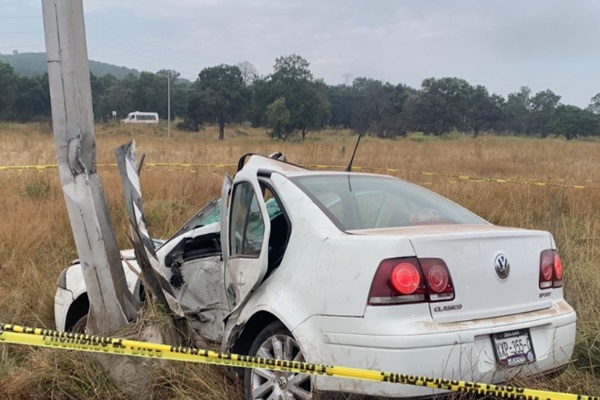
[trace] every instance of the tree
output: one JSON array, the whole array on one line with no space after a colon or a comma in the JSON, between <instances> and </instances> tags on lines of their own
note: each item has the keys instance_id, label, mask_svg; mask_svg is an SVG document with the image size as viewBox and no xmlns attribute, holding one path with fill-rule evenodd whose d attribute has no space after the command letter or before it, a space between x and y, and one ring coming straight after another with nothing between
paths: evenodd
<instances>
[{"instance_id":1,"label":"tree","mask_svg":"<svg viewBox=\"0 0 600 400\"><path fill-rule=\"evenodd\" d=\"M165 92L165 100L167 104L167 112L165 113L168 117L173 118L176 114L173 106L174 102L173 99L181 97L181 92L177 90L177 83L180 76L180 73L175 70L171 69L162 69L157 71L156 75L164 80ZM169 104L171 104L171 110L170 108L171 116L168 115L169 111Z\"/></svg>"},{"instance_id":2,"label":"tree","mask_svg":"<svg viewBox=\"0 0 600 400\"><path fill-rule=\"evenodd\" d=\"M588 111L589 111L597 115L600 115L600 93L599 93L592 97L590 101L590 105L588 107Z\"/></svg>"},{"instance_id":3,"label":"tree","mask_svg":"<svg viewBox=\"0 0 600 400\"><path fill-rule=\"evenodd\" d=\"M531 90L526 86L522 86L518 92L511 93L508 95L506 103L504 104L503 113L506 120L505 124L507 129L511 131L515 134L521 133L530 134L532 121L531 116Z\"/></svg>"},{"instance_id":4,"label":"tree","mask_svg":"<svg viewBox=\"0 0 600 400\"><path fill-rule=\"evenodd\" d=\"M313 77L309 69L309 62L302 57L296 54L291 54L293 55L278 57L275 62L273 77L276 80L291 83L306 80L310 81Z\"/></svg>"},{"instance_id":5,"label":"tree","mask_svg":"<svg viewBox=\"0 0 600 400\"><path fill-rule=\"evenodd\" d=\"M250 86L259 76L258 71L255 66L251 63L247 61L243 61L239 63L238 62L237 66L240 70L245 85Z\"/></svg>"},{"instance_id":6,"label":"tree","mask_svg":"<svg viewBox=\"0 0 600 400\"><path fill-rule=\"evenodd\" d=\"M250 88L250 102L248 110L248 116L252 126L255 127L263 126L267 123L266 118L266 108L278 98L272 81L270 76L266 77L260 77L254 80L254 81Z\"/></svg>"},{"instance_id":7,"label":"tree","mask_svg":"<svg viewBox=\"0 0 600 400\"><path fill-rule=\"evenodd\" d=\"M288 134L292 132L293 130L290 123L290 113L285 104L285 98L278 98L267 107L266 116L267 124L271 129L269 136L280 139L285 140Z\"/></svg>"},{"instance_id":8,"label":"tree","mask_svg":"<svg viewBox=\"0 0 600 400\"><path fill-rule=\"evenodd\" d=\"M17 84L18 79L15 74L12 66L4 62L0 62L0 118L7 118L11 117L13 105L17 99Z\"/></svg>"},{"instance_id":9,"label":"tree","mask_svg":"<svg viewBox=\"0 0 600 400\"><path fill-rule=\"evenodd\" d=\"M577 137L599 134L600 119L589 110L583 110L578 107L571 105L560 105L556 110L549 128L555 133L566 136L567 141Z\"/></svg>"},{"instance_id":10,"label":"tree","mask_svg":"<svg viewBox=\"0 0 600 400\"><path fill-rule=\"evenodd\" d=\"M308 131L320 127L329 115L330 104L327 98L325 90L325 86L322 81L314 81L311 73L309 69L309 62L305 59L298 55L292 54L293 55L277 58L272 77L277 93L282 94L286 101L286 105L290 111L290 122L292 129L300 131L303 141Z\"/></svg>"},{"instance_id":11,"label":"tree","mask_svg":"<svg viewBox=\"0 0 600 400\"><path fill-rule=\"evenodd\" d=\"M214 120L218 123L219 129L219 140L224 140L224 129L226 124L239 119L247 106L247 90L244 84L243 78L239 67L222 64L218 66L206 68L202 70L193 86L193 90L195 98L190 100L190 109L188 109L188 116L193 116L198 119Z\"/></svg>"},{"instance_id":12,"label":"tree","mask_svg":"<svg viewBox=\"0 0 600 400\"><path fill-rule=\"evenodd\" d=\"M158 75L150 72L141 72L137 80L133 86L133 98L135 105L135 110L157 112L164 118L167 114L167 83L164 77Z\"/></svg>"},{"instance_id":13,"label":"tree","mask_svg":"<svg viewBox=\"0 0 600 400\"><path fill-rule=\"evenodd\" d=\"M548 89L537 93L531 100L531 112L533 129L540 133L541 137L543 138L547 137L549 130L549 125L559 103L561 96L557 95Z\"/></svg>"},{"instance_id":14,"label":"tree","mask_svg":"<svg viewBox=\"0 0 600 400\"><path fill-rule=\"evenodd\" d=\"M327 86L327 96L330 103L330 114L329 125L333 127L339 127L348 129L352 127L353 111L356 107L357 98L351 86L343 85L339 85L335 86Z\"/></svg>"},{"instance_id":15,"label":"tree","mask_svg":"<svg viewBox=\"0 0 600 400\"><path fill-rule=\"evenodd\" d=\"M129 112L136 111L146 111L143 107L138 107L139 105L136 98L136 89L138 78L134 74L130 74L108 88L100 99L95 101L98 105L96 106L95 117L99 119L110 116L113 111L117 111L117 114L121 117L126 116Z\"/></svg>"},{"instance_id":16,"label":"tree","mask_svg":"<svg viewBox=\"0 0 600 400\"><path fill-rule=\"evenodd\" d=\"M19 77L17 81L17 95L13 107L12 116L18 120L23 121L28 121L37 118L50 118L50 100L48 80L48 74L35 77Z\"/></svg>"},{"instance_id":17,"label":"tree","mask_svg":"<svg viewBox=\"0 0 600 400\"><path fill-rule=\"evenodd\" d=\"M421 86L421 90L417 93L407 98L406 111L411 127L419 129L428 134L440 135L453 129L464 129L466 120L467 110L469 105L470 95L472 88L470 84L464 80L457 78L430 78L424 80Z\"/></svg>"},{"instance_id":18,"label":"tree","mask_svg":"<svg viewBox=\"0 0 600 400\"><path fill-rule=\"evenodd\" d=\"M487 89L484 86L478 85L471 90L467 112L467 125L473 132L473 136L477 137L482 130L491 128L495 122L499 120L501 115L501 107L504 99L500 96L496 95L490 96Z\"/></svg>"},{"instance_id":19,"label":"tree","mask_svg":"<svg viewBox=\"0 0 600 400\"><path fill-rule=\"evenodd\" d=\"M404 103L401 92L402 90L397 91L395 87L388 83L382 83L381 81L365 78L358 78L354 80L352 88L357 100L356 100L352 114L352 127L360 134L370 133L380 137L396 136L401 109ZM400 129L400 134L404 134L404 130Z\"/></svg>"},{"instance_id":20,"label":"tree","mask_svg":"<svg viewBox=\"0 0 600 400\"><path fill-rule=\"evenodd\" d=\"M300 132L302 139L312 130L321 127L329 117L330 104L326 94L326 85L321 81L313 80L308 61L296 54L277 58L274 68L274 72L266 80L258 80L255 84L253 99L252 115L253 123L264 120L268 106L280 98L285 99L285 105L290 114L289 119L289 130Z\"/></svg>"},{"instance_id":21,"label":"tree","mask_svg":"<svg viewBox=\"0 0 600 400\"><path fill-rule=\"evenodd\" d=\"M292 111L290 114L290 120L292 127L300 132L302 140L304 140L309 131L317 129L323 126L329 115L330 104L327 98L325 90L325 84L321 81L301 81L296 88L295 95L291 100Z\"/></svg>"}]
</instances>

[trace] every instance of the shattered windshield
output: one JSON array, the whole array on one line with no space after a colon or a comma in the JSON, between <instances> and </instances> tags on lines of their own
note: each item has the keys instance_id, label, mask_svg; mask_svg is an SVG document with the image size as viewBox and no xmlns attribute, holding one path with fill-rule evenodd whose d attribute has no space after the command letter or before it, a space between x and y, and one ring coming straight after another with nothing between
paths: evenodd
<instances>
[{"instance_id":1,"label":"shattered windshield","mask_svg":"<svg viewBox=\"0 0 600 400\"><path fill-rule=\"evenodd\" d=\"M184 224L172 237L176 237L191 230L204 226L220 222L221 214L221 199L213 199ZM269 198L265 203L270 221L278 215L282 213L280 206L274 198Z\"/></svg>"},{"instance_id":2,"label":"shattered windshield","mask_svg":"<svg viewBox=\"0 0 600 400\"><path fill-rule=\"evenodd\" d=\"M484 220L460 206L436 194L412 184L389 177L349 175L338 174L296 177L292 179L323 211L341 230L367 229L424 225L461 224L486 224Z\"/></svg>"}]
</instances>

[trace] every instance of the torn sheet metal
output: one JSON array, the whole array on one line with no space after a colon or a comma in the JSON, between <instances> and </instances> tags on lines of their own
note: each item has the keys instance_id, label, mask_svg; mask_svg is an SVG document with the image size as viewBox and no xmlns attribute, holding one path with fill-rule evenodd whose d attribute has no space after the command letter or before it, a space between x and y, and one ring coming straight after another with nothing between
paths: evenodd
<instances>
[{"instance_id":1,"label":"torn sheet metal","mask_svg":"<svg viewBox=\"0 0 600 400\"><path fill-rule=\"evenodd\" d=\"M146 287L166 306L170 309L173 314L179 317L185 317L182 310L165 275L162 273L153 242L146 226L143 214L141 188L135 154L135 140L116 149L115 154L123 185L132 234L132 241L138 262L141 269Z\"/></svg>"}]
</instances>

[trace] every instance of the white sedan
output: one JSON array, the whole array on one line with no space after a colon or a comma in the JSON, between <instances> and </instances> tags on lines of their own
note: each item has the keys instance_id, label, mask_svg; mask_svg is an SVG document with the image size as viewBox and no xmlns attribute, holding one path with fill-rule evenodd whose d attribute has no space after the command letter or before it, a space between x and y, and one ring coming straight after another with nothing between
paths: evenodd
<instances>
[{"instance_id":1,"label":"white sedan","mask_svg":"<svg viewBox=\"0 0 600 400\"><path fill-rule=\"evenodd\" d=\"M205 339L220 344L222 350L265 357L379 370L432 377L498 383L507 381L510 377L557 373L569 364L575 341L576 313L563 297L563 269L552 235L547 232L495 226L446 199L420 187L392 177L369 174L341 172L315 172L271 158L252 155L232 179L225 178L221 200L211 202L156 251L164 273L192 324ZM384 383L249 370L244 375L245 399L312 398L316 392L339 392L392 397L413 397L437 393L433 389ZM83 328L89 304L79 264L75 263L60 274L55 302L56 326L63 331ZM135 295L144 296L137 274L125 268L129 288Z\"/></svg>"}]
</instances>

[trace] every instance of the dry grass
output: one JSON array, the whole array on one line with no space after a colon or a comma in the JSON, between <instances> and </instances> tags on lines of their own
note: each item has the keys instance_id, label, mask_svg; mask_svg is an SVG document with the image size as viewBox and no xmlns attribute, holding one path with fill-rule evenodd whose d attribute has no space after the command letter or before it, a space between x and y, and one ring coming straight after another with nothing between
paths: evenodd
<instances>
[{"instance_id":1,"label":"dry grass","mask_svg":"<svg viewBox=\"0 0 600 400\"><path fill-rule=\"evenodd\" d=\"M354 164L358 166L399 169L398 175L450 198L496 224L546 230L554 232L566 269L566 297L579 313L578 334L574 363L561 378L532 385L553 390L568 390L588 394L600 394L600 336L599 332L600 276L597 265L600 258L600 189L579 189L470 181L421 174L426 171L500 179L513 178L600 187L600 142L567 142L556 139L543 140L508 137L483 137L475 139L453 133L449 139L433 140L417 135L411 138L384 141L367 137L361 144ZM57 171L52 169L41 171L0 171L0 269L3 275L0 284L0 320L4 322L53 328L53 298L57 274L76 256ZM240 155L250 152L267 153L282 151L294 163L344 165L349 161L356 138L343 130L309 135L307 141L278 142L268 139L263 131L243 126L227 130L225 142L217 142L217 130L210 128L195 134L173 131L172 138L166 138L166 127L98 126L97 131L98 163L113 164L115 147L133 138L138 142L138 154L147 153L146 162L207 163L236 163ZM7 398L128 398L94 363L72 353L4 346L0 348L0 396ZM168 237L197 209L219 193L223 172L234 173L234 168L161 168L147 166L142 173L142 185L149 228L154 237ZM213 367L162 363L152 367L152 383L145 388L144 398L178 398L223 399L239 397L239 388L231 375ZM56 164L53 138L49 125L0 124L0 165ZM119 176L115 167L99 167L120 245L127 246L125 215Z\"/></svg>"}]
</instances>

